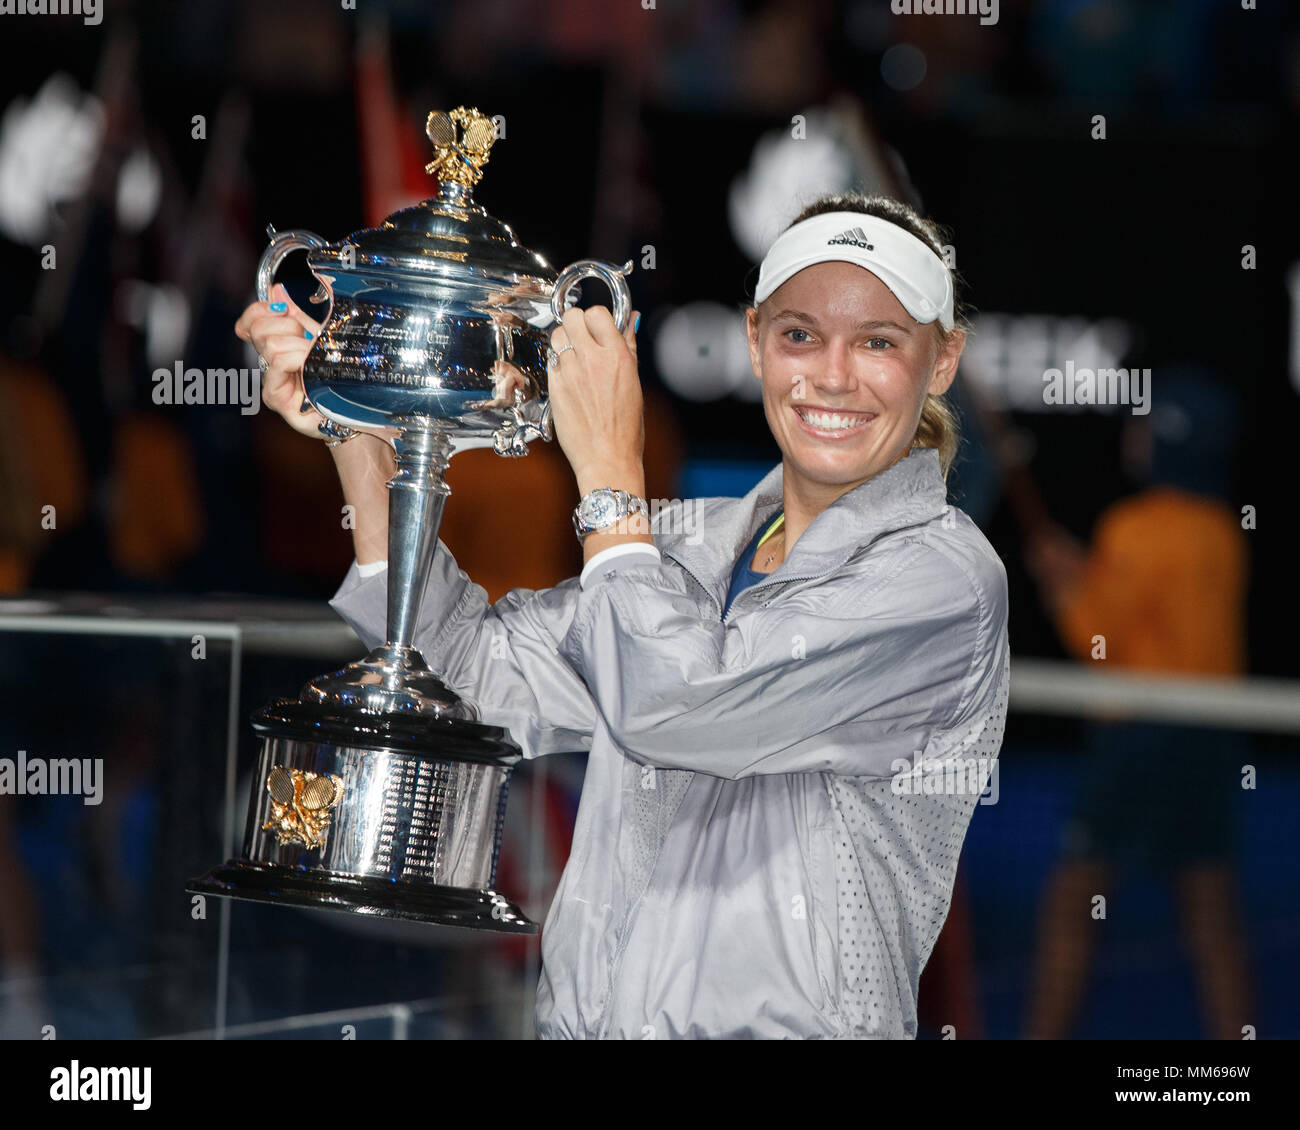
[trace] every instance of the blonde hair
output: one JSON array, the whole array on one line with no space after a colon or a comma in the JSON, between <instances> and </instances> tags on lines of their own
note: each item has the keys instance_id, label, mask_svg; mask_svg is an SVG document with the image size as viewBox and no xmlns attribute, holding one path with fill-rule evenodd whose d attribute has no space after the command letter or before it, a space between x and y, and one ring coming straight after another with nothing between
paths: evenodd
<instances>
[{"instance_id":1,"label":"blonde hair","mask_svg":"<svg viewBox=\"0 0 1300 1130\"><path fill-rule=\"evenodd\" d=\"M789 226L823 213L841 211L856 211L895 223L926 243L942 259L948 232L940 225L922 216L908 204L893 197L851 191L822 196L804 208ZM946 478L959 450L961 440L960 423L955 409L944 394L927 394L912 445L937 449L942 475ZM954 327L946 332L937 321L933 322L941 350L960 332L971 332L969 309L962 296L962 281L957 271L949 266L954 288Z\"/></svg>"},{"instance_id":2,"label":"blonde hair","mask_svg":"<svg viewBox=\"0 0 1300 1130\"><path fill-rule=\"evenodd\" d=\"M960 444L960 428L956 413L944 394L927 394L913 443L917 446L937 449L941 472L945 480L957 454Z\"/></svg>"}]
</instances>

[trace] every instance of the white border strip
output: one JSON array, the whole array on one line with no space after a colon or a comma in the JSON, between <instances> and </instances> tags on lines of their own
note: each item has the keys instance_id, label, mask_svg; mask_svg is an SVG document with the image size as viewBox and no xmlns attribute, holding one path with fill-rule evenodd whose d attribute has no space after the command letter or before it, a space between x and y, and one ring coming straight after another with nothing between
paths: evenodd
<instances>
[{"instance_id":1,"label":"white border strip","mask_svg":"<svg viewBox=\"0 0 1300 1130\"><path fill-rule=\"evenodd\" d=\"M1017 711L1092 717L1120 712L1135 720L1197 724L1229 729L1300 733L1300 681L1257 677L1229 678L1196 678L1124 671L1092 671L1077 663L1030 659L1011 661L1010 707Z\"/></svg>"},{"instance_id":2,"label":"white border strip","mask_svg":"<svg viewBox=\"0 0 1300 1130\"><path fill-rule=\"evenodd\" d=\"M1095 670L1077 662L1012 658L1010 708L1018 711L1090 717L1120 712L1135 719L1215 726L1228 729L1300 733L1300 681L1261 677L1197 678L1119 670ZM279 621L235 623L212 620L176 620L80 615L5 615L0 604L0 631L185 638L198 634L238 642L246 653L292 654L304 657L362 648L348 625L327 620Z\"/></svg>"}]
</instances>

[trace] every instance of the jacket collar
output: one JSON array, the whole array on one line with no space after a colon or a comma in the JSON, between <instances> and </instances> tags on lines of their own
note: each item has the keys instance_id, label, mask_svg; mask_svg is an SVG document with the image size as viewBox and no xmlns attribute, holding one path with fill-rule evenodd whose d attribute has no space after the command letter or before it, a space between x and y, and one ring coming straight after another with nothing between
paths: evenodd
<instances>
[{"instance_id":1,"label":"jacket collar","mask_svg":"<svg viewBox=\"0 0 1300 1130\"><path fill-rule=\"evenodd\" d=\"M814 518L780 566L771 575L772 582L818 576L836 569L858 550L886 534L931 520L943 514L947 504L947 492L936 449L914 446L907 456L842 496ZM662 553L676 560L723 604L737 558L756 531L773 517L783 504L783 464L779 463L747 494L741 499L708 499L696 511L697 529L676 529L655 539Z\"/></svg>"}]
</instances>

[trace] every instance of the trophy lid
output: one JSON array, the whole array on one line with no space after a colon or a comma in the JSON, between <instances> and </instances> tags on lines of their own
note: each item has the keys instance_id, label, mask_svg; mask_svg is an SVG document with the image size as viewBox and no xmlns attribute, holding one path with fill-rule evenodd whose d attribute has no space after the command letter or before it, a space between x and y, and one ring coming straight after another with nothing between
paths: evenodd
<instances>
[{"instance_id":1,"label":"trophy lid","mask_svg":"<svg viewBox=\"0 0 1300 1130\"><path fill-rule=\"evenodd\" d=\"M558 274L544 257L521 246L511 226L495 218L472 200L472 188L480 179L496 134L494 123L475 108L458 107L449 113L430 112L425 131L434 145L435 156L425 170L438 176L439 192L429 199L391 214L376 227L359 230L343 240L308 254L308 265L337 276L361 270L369 280L389 273L404 276L404 281L423 278L434 284L518 287L541 294L554 282Z\"/></svg>"}]
</instances>

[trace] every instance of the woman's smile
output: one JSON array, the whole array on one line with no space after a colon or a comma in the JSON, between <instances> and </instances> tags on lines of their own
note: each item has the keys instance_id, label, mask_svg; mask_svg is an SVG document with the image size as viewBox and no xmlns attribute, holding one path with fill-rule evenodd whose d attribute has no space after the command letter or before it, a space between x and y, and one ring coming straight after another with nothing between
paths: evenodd
<instances>
[{"instance_id":1,"label":"woman's smile","mask_svg":"<svg viewBox=\"0 0 1300 1130\"><path fill-rule=\"evenodd\" d=\"M836 442L842 442L862 434L876 417L875 413L841 409L827 409L809 405L791 405L792 409L803 431L816 438Z\"/></svg>"}]
</instances>

